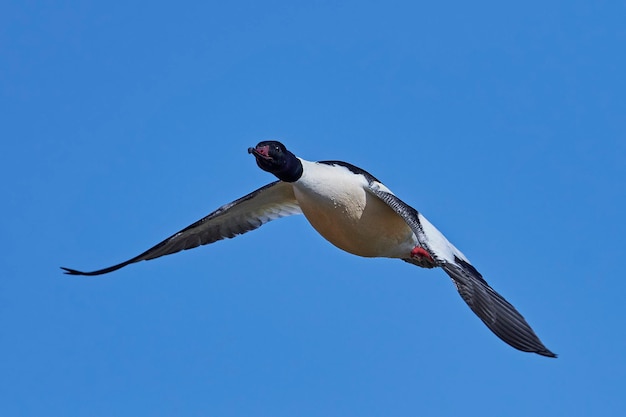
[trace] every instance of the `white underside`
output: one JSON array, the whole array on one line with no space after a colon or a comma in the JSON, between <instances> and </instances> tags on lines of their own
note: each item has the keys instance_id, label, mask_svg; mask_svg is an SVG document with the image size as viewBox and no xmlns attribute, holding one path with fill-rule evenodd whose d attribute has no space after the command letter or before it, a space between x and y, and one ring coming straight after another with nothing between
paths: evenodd
<instances>
[{"instance_id":1,"label":"white underside","mask_svg":"<svg viewBox=\"0 0 626 417\"><path fill-rule=\"evenodd\" d=\"M302 160L304 168L302 177L293 184L294 193L303 213L314 228L327 240L339 248L353 254L366 257L408 258L412 249L417 245L417 238L403 219L391 209L388 205L366 190L368 184L366 179L341 166L316 163Z\"/></svg>"}]
</instances>

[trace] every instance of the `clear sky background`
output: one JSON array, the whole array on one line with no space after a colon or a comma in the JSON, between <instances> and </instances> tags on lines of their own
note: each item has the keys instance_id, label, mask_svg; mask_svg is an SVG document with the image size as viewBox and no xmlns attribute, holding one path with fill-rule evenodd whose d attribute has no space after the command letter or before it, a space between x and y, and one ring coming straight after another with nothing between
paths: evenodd
<instances>
[{"instance_id":1,"label":"clear sky background","mask_svg":"<svg viewBox=\"0 0 626 417\"><path fill-rule=\"evenodd\" d=\"M467 2L337 2L333 1L199 2L195 3L40 1L7 0L0 5L1 266L0 293L0 416L577 416L626 414L626 336L624 246L626 199L626 8L622 2L587 1ZM522 312L548 347L561 356L555 360L516 351L497 339L465 305L442 270L423 270L399 261L360 258L341 252L319 237L301 216L276 221L244 236L122 269L98 278L65 277L58 266L92 270L130 258L209 212L273 180L273 176L259 170L245 149L264 139L279 139L305 160L341 159L366 169L430 219L468 257L490 283Z\"/></svg>"}]
</instances>

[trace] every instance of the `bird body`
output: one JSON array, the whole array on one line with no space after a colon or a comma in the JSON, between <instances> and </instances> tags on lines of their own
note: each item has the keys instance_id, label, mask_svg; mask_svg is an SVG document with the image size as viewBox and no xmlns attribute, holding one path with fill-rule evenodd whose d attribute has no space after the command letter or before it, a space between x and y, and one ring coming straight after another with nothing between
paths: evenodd
<instances>
[{"instance_id":1,"label":"bird body","mask_svg":"<svg viewBox=\"0 0 626 417\"><path fill-rule=\"evenodd\" d=\"M294 194L306 218L316 231L332 244L345 251L359 256L368 257L406 258L417 244L417 238L405 221L386 204L368 190L369 185L367 179L364 175L350 171L347 167L334 163L318 163L301 160L304 167L303 176L293 184Z\"/></svg>"},{"instance_id":2,"label":"bird body","mask_svg":"<svg viewBox=\"0 0 626 417\"><path fill-rule=\"evenodd\" d=\"M335 246L345 251L359 256L396 258L424 268L440 267L450 276L462 298L480 319L501 339L517 349L550 357L557 356L546 348L520 313L488 284L462 253L420 213L399 198L377 179L366 171L343 161L327 161L313 162L297 157L278 141L264 141L247 151L256 157L257 165L263 170L274 174L278 179L218 209L139 255L117 265L90 272L84 272L68 268L63 268L69 275L98 275L111 272L133 263L152 259L239 235L255 229L269 221L295 214L303 214L318 233Z\"/></svg>"}]
</instances>

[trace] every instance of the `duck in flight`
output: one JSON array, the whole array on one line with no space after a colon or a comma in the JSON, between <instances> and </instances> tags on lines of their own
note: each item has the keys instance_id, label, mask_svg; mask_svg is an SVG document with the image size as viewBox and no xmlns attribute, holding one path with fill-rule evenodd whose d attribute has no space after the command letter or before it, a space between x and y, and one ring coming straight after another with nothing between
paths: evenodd
<instances>
[{"instance_id":1,"label":"duck in flight","mask_svg":"<svg viewBox=\"0 0 626 417\"><path fill-rule=\"evenodd\" d=\"M136 262L153 259L249 232L272 220L296 214L303 214L318 233L338 248L358 256L396 258L423 268L440 267L449 275L463 300L497 337L517 349L549 357L557 356L546 348L521 314L488 284L465 256L444 237L423 215L400 199L371 174L349 163L338 161L309 162L296 156L278 141L265 141L248 149L261 169L275 175L278 179L218 209L139 255L124 262L99 270L87 272L62 267L66 274L94 276L109 273Z\"/></svg>"}]
</instances>

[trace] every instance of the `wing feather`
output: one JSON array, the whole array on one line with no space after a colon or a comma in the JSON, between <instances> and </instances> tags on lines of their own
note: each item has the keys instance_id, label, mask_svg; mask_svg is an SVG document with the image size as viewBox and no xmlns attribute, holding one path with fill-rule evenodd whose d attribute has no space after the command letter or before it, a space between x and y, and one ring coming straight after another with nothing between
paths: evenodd
<instances>
[{"instance_id":1,"label":"wing feather","mask_svg":"<svg viewBox=\"0 0 626 417\"><path fill-rule=\"evenodd\" d=\"M454 283L460 295L470 308L487 326L492 332L502 340L513 347L522 351L531 352L550 357L557 357L554 353L546 348L523 317L508 301L489 286L482 276L456 248L431 224L415 209L402 201L392 193L384 190L375 182L371 182L369 190L387 204L406 221L417 237L419 243L433 258L438 265L448 274ZM411 262L409 258L405 261Z\"/></svg>"},{"instance_id":2,"label":"wing feather","mask_svg":"<svg viewBox=\"0 0 626 417\"><path fill-rule=\"evenodd\" d=\"M558 356L546 348L521 314L505 299L488 285L479 272L469 263L457 258L455 263L444 262L440 267L451 277L460 295L472 310L485 324L493 333L505 342L515 348L527 352L532 352L549 357Z\"/></svg>"},{"instance_id":3,"label":"wing feather","mask_svg":"<svg viewBox=\"0 0 626 417\"><path fill-rule=\"evenodd\" d=\"M231 238L255 229L272 220L291 215L300 214L301 210L295 198L291 184L280 181L275 181L221 207L194 223L171 236L139 255L126 261L107 268L89 272L84 272L73 269L62 267L68 275L99 275L111 272L133 263L152 259L215 242L222 239Z\"/></svg>"}]
</instances>

